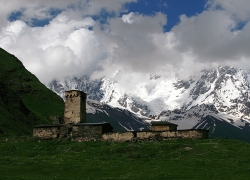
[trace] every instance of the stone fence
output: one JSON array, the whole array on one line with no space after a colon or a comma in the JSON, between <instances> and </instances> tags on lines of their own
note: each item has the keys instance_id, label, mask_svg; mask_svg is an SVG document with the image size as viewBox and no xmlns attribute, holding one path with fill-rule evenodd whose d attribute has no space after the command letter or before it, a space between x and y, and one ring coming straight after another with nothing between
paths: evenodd
<instances>
[{"instance_id":1,"label":"stone fence","mask_svg":"<svg viewBox=\"0 0 250 180\"><path fill-rule=\"evenodd\" d=\"M178 130L175 126L174 130L165 130L159 131L164 128L157 128L157 126L150 131L140 131L118 132L113 132L113 127L108 123L79 123L77 124L73 124L61 125L63 124L55 125L42 125L34 127L33 133L34 137L36 137L44 139L48 139L63 138L67 137L77 141L93 141L97 140L112 141L121 141L119 142L128 141L138 141L157 140L180 139L184 138L189 139L205 139L209 137L209 130L198 129ZM159 125L162 126L162 123Z\"/></svg>"},{"instance_id":2,"label":"stone fence","mask_svg":"<svg viewBox=\"0 0 250 180\"><path fill-rule=\"evenodd\" d=\"M187 130L169 131L157 131L159 132L153 131L148 131L142 132L144 131L132 132L122 132L106 133L102 135L102 140L109 141L121 141L119 142L126 141L132 141L136 140L140 141L151 140L157 140L184 139L205 139L209 138L209 132L208 130L196 129L191 129Z\"/></svg>"}]
</instances>

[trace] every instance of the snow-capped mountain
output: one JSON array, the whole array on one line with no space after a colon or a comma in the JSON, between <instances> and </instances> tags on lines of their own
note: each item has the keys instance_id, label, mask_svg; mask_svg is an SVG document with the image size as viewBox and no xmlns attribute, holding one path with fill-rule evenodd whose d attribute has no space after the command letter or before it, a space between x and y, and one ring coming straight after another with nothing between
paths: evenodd
<instances>
[{"instance_id":1,"label":"snow-capped mountain","mask_svg":"<svg viewBox=\"0 0 250 180\"><path fill-rule=\"evenodd\" d=\"M177 124L184 129L208 129L209 131L210 137L223 137L241 140L245 141L250 142L250 124L248 120L245 120L223 112L219 112L213 104L208 105L204 104L200 105L197 105L187 110L181 109L176 109L172 111L168 110L169 111L164 111L155 119L164 120L173 123Z\"/></svg>"},{"instance_id":2,"label":"snow-capped mountain","mask_svg":"<svg viewBox=\"0 0 250 180\"><path fill-rule=\"evenodd\" d=\"M85 76L79 78L77 77L72 77L74 78L68 77L63 80L55 80L51 81L48 85L48 88L55 92L56 93L62 98L64 99L64 92L72 89L81 90L87 93L89 99L100 101L102 100L103 94L101 90L103 82L101 81L103 80L95 80L91 81L89 77Z\"/></svg>"},{"instance_id":3,"label":"snow-capped mountain","mask_svg":"<svg viewBox=\"0 0 250 180\"><path fill-rule=\"evenodd\" d=\"M197 128L201 127L210 128L204 125L206 117L213 117L220 121L227 123L238 129L248 129L250 118L249 114L250 110L250 102L249 97L250 91L249 87L250 77L250 71L226 66L228 67L218 67L217 69L205 70L195 76L183 80L178 78L171 78L157 74L152 74L147 77L141 82L133 85L132 90L128 90L122 86L117 78L109 77L93 81L85 76L78 78L67 78L63 80L54 80L48 84L48 87L62 97L65 90L78 89L87 93L89 99L97 100L102 104L106 104L112 107L119 108L130 112L141 118L149 117L152 119L166 120L175 123L179 125L178 129ZM211 123L208 123L212 127Z\"/></svg>"},{"instance_id":4,"label":"snow-capped mountain","mask_svg":"<svg viewBox=\"0 0 250 180\"><path fill-rule=\"evenodd\" d=\"M141 118L137 116L129 111L125 109L115 108L110 106L106 104L101 103L97 101L88 99L86 105L87 117L87 121L90 122L110 122L112 125L115 131L138 131L147 130L150 128L150 124L148 122L147 123L145 118Z\"/></svg>"}]
</instances>

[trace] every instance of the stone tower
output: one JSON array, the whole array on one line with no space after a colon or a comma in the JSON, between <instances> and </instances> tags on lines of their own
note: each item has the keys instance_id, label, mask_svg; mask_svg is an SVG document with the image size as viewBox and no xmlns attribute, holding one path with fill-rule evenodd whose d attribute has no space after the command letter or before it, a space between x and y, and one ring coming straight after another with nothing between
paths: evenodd
<instances>
[{"instance_id":1,"label":"stone tower","mask_svg":"<svg viewBox=\"0 0 250 180\"><path fill-rule=\"evenodd\" d=\"M64 123L65 125L71 123L75 124L80 123L86 123L86 99L87 95L84 92L76 90L72 90L70 91L66 91L65 94L65 100L64 119Z\"/></svg>"}]
</instances>

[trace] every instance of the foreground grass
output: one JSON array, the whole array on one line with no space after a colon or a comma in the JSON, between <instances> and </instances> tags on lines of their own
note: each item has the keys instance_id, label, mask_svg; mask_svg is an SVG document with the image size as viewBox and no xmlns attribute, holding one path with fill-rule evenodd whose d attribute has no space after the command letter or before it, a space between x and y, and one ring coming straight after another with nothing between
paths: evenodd
<instances>
[{"instance_id":1,"label":"foreground grass","mask_svg":"<svg viewBox=\"0 0 250 180\"><path fill-rule=\"evenodd\" d=\"M120 143L114 142L78 142L53 140L45 141L41 141L30 138L20 138L10 139L2 138L0 141L0 179L248 179L250 174L250 144L238 141L223 139L193 140L181 140L154 142L135 142L137 143L127 142Z\"/></svg>"}]
</instances>

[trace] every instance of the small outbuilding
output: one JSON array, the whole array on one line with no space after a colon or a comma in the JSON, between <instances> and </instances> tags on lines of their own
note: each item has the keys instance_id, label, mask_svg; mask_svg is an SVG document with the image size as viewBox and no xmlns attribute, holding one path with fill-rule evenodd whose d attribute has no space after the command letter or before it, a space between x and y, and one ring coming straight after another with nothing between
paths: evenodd
<instances>
[{"instance_id":1,"label":"small outbuilding","mask_svg":"<svg viewBox=\"0 0 250 180\"><path fill-rule=\"evenodd\" d=\"M61 129L64 126L61 124L53 124L51 125L43 125L35 126L33 129L33 136L36 137L42 138L45 139L50 139L59 138Z\"/></svg>"},{"instance_id":2,"label":"small outbuilding","mask_svg":"<svg viewBox=\"0 0 250 180\"><path fill-rule=\"evenodd\" d=\"M83 123L73 124L72 127L72 137L75 138L79 138L84 137L85 140L101 140L104 133L109 133L113 132L113 128L110 123L105 122L102 122L98 123Z\"/></svg>"},{"instance_id":3,"label":"small outbuilding","mask_svg":"<svg viewBox=\"0 0 250 180\"><path fill-rule=\"evenodd\" d=\"M102 135L105 133L109 133L113 132L113 128L110 123L106 122L94 123L86 123L86 99L87 95L83 92L76 90L72 90L70 91L66 91L65 94L64 123L62 124L41 125L33 127L33 136L38 137L43 139L66 138L64 137L82 138L86 141L91 140L97 140L102 139Z\"/></svg>"},{"instance_id":4,"label":"small outbuilding","mask_svg":"<svg viewBox=\"0 0 250 180\"><path fill-rule=\"evenodd\" d=\"M153 131L177 131L177 127L178 125L165 121L151 121L151 126L152 124L151 129Z\"/></svg>"}]
</instances>

